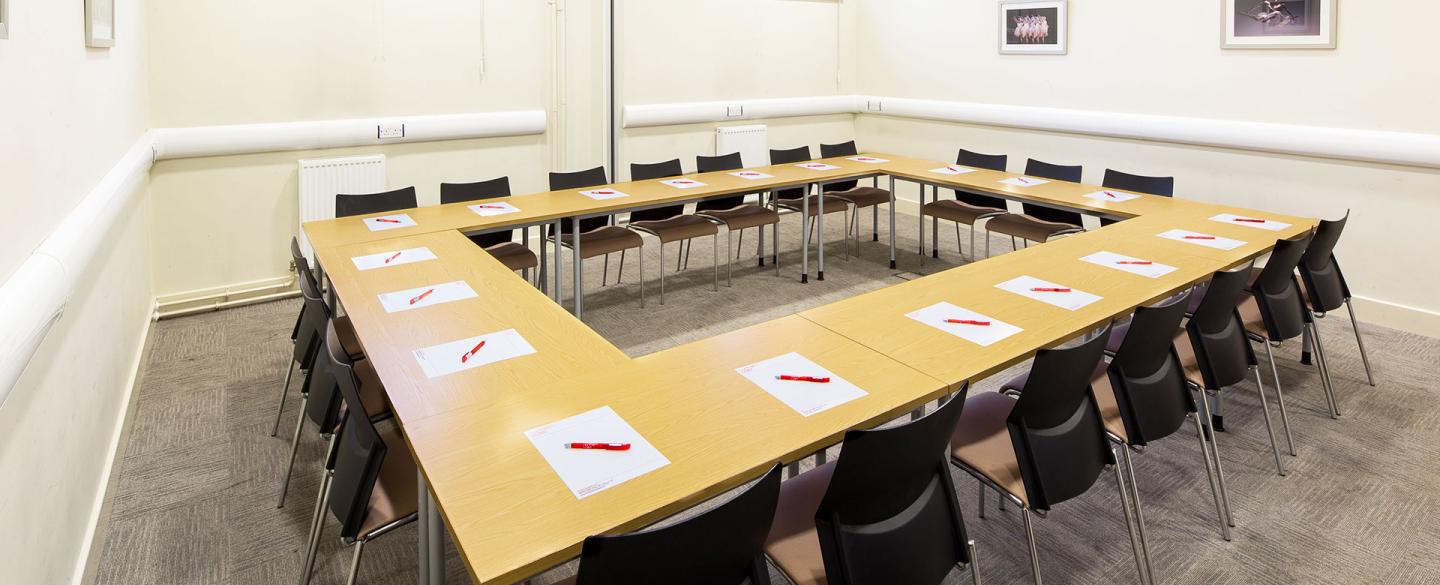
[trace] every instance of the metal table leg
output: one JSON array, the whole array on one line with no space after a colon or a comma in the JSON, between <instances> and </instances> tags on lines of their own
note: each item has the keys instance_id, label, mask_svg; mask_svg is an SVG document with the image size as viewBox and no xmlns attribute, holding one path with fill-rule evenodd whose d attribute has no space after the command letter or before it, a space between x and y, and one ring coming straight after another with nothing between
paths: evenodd
<instances>
[{"instance_id":1,"label":"metal table leg","mask_svg":"<svg viewBox=\"0 0 1440 585\"><path fill-rule=\"evenodd\" d=\"M824 281L825 264L824 219L825 215L823 188L824 182L818 182L815 184L817 195L817 203L818 207L817 222L818 274L818 280Z\"/></svg>"},{"instance_id":2,"label":"metal table leg","mask_svg":"<svg viewBox=\"0 0 1440 585\"><path fill-rule=\"evenodd\" d=\"M553 223L551 232L555 239L553 243L554 255L553 267L554 281L554 298L557 304L563 305L563 294L562 279L563 273L561 256L563 247L560 243L560 237L563 233L563 224L558 220Z\"/></svg>"},{"instance_id":3,"label":"metal table leg","mask_svg":"<svg viewBox=\"0 0 1440 585\"><path fill-rule=\"evenodd\" d=\"M582 270L583 262L581 254L581 218L577 217L572 226L572 235L573 291L574 313L577 319L583 320L582 281L583 277Z\"/></svg>"},{"instance_id":4,"label":"metal table leg","mask_svg":"<svg viewBox=\"0 0 1440 585\"><path fill-rule=\"evenodd\" d=\"M890 255L890 268L893 269L897 268L896 253L896 234L895 236L896 216L895 180L892 175L889 179L889 233Z\"/></svg>"},{"instance_id":5,"label":"metal table leg","mask_svg":"<svg viewBox=\"0 0 1440 585\"><path fill-rule=\"evenodd\" d=\"M810 239L809 234L810 220L808 212L809 208L808 185L802 193L802 224L801 228L802 246L802 260L801 264L802 270L801 283L808 283L809 267L809 245Z\"/></svg>"},{"instance_id":6,"label":"metal table leg","mask_svg":"<svg viewBox=\"0 0 1440 585\"><path fill-rule=\"evenodd\" d=\"M438 509L422 473L417 473L417 479L419 499L418 506L419 560L419 577L418 581L420 585L443 585L445 580L444 555L445 548L443 523L439 516Z\"/></svg>"}]
</instances>

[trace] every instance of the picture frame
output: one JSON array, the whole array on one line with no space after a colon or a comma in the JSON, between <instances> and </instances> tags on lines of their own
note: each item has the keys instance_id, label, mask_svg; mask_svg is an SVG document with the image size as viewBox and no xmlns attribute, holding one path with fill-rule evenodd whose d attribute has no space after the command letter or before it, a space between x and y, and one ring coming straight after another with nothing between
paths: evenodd
<instances>
[{"instance_id":1,"label":"picture frame","mask_svg":"<svg viewBox=\"0 0 1440 585\"><path fill-rule=\"evenodd\" d=\"M1222 49L1332 49L1336 47L1337 33L1338 0L1221 0L1223 4L1222 15Z\"/></svg>"},{"instance_id":2,"label":"picture frame","mask_svg":"<svg viewBox=\"0 0 1440 585\"><path fill-rule=\"evenodd\" d=\"M1055 55L1068 54L1068 0L1000 0L998 15L999 54Z\"/></svg>"},{"instance_id":3,"label":"picture frame","mask_svg":"<svg viewBox=\"0 0 1440 585\"><path fill-rule=\"evenodd\" d=\"M0 0L0 39L8 39L8 29L9 25L8 10L8 0Z\"/></svg>"},{"instance_id":4,"label":"picture frame","mask_svg":"<svg viewBox=\"0 0 1440 585\"><path fill-rule=\"evenodd\" d=\"M114 0L85 0L86 34L86 46L96 48L106 48L113 47L115 43L115 19Z\"/></svg>"}]
</instances>

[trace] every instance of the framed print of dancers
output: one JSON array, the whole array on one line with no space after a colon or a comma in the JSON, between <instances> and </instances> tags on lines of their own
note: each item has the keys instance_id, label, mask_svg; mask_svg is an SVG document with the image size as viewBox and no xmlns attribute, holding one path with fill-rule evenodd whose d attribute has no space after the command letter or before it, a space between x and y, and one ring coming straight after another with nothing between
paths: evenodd
<instances>
[{"instance_id":1,"label":"framed print of dancers","mask_svg":"<svg viewBox=\"0 0 1440 585\"><path fill-rule=\"evenodd\" d=\"M1068 17L1066 0L1000 0L1000 12L999 51L1003 54L1066 54L1068 46Z\"/></svg>"},{"instance_id":2,"label":"framed print of dancers","mask_svg":"<svg viewBox=\"0 0 1440 585\"><path fill-rule=\"evenodd\" d=\"M1336 0L1222 0L1224 4L1223 15L1223 48L1334 48L1336 44Z\"/></svg>"}]
</instances>

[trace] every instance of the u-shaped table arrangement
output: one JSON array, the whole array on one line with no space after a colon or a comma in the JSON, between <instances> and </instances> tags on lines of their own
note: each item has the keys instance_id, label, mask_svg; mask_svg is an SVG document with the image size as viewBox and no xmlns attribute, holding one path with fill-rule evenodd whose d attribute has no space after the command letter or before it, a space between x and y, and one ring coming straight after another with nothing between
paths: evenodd
<instances>
[{"instance_id":1,"label":"u-shaped table arrangement","mask_svg":"<svg viewBox=\"0 0 1440 585\"><path fill-rule=\"evenodd\" d=\"M745 178L726 172L685 175L705 186L680 189L653 180L608 185L623 197L595 200L572 190L509 197L515 211L486 217L462 203L303 224L335 300L350 317L364 351L379 375L420 473L422 579L435 584L443 578L441 516L477 585L518 582L576 557L586 536L638 529L741 485L779 462L792 463L840 442L846 431L880 425L1056 345L1270 251L1277 240L1295 238L1314 228L1315 220L1057 181L1001 183L1023 175L955 166L880 153L861 156L820 159L830 170L783 164L753 169L767 178ZM868 178L889 177L891 263L895 267L894 181L909 181L934 188L955 188L1126 221L947 270L747 328L632 359L584 325L579 262L574 271L574 315L465 238L466 233L560 224L562 219L603 215L722 196ZM526 432L607 406L669 462L642 474L577 496L537 448ZM806 415L777 399L737 370L793 352L864 391L861 396ZM426 362L425 350L464 346L500 333L519 337L533 353L446 369ZM412 308L388 309L381 296L461 281L475 294ZM930 320L948 310L1009 324L1004 337L975 341ZM558 246L540 281L559 299L562 282ZM372 230L366 219L404 215L391 229ZM402 250L417 260L382 264L355 259L391 257ZM1048 286L1074 291L1064 302L1046 302ZM809 241L803 237L802 281L809 276ZM819 238L818 275L824 278L823 238ZM550 256L542 233L542 257Z\"/></svg>"}]
</instances>

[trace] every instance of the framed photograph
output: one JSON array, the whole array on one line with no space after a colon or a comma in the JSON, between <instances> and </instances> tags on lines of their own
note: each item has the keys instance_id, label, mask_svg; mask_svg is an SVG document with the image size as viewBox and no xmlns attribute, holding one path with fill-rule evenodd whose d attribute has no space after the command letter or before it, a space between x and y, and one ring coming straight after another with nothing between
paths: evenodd
<instances>
[{"instance_id":1,"label":"framed photograph","mask_svg":"<svg viewBox=\"0 0 1440 585\"><path fill-rule=\"evenodd\" d=\"M1066 54L1068 49L1068 23L1067 0L1001 0L999 8L999 53L1004 54Z\"/></svg>"},{"instance_id":2,"label":"framed photograph","mask_svg":"<svg viewBox=\"0 0 1440 585\"><path fill-rule=\"evenodd\" d=\"M1223 48L1278 48L1282 49L1305 48L1334 48L1336 44L1336 0L1222 0L1224 4L1223 15Z\"/></svg>"},{"instance_id":3,"label":"framed photograph","mask_svg":"<svg viewBox=\"0 0 1440 585\"><path fill-rule=\"evenodd\" d=\"M0 0L0 39L4 39L8 38L8 28L9 24L8 13L8 0Z\"/></svg>"},{"instance_id":4,"label":"framed photograph","mask_svg":"<svg viewBox=\"0 0 1440 585\"><path fill-rule=\"evenodd\" d=\"M86 34L86 43L88 47L104 48L114 46L115 38L114 13L114 0L85 0Z\"/></svg>"}]
</instances>

